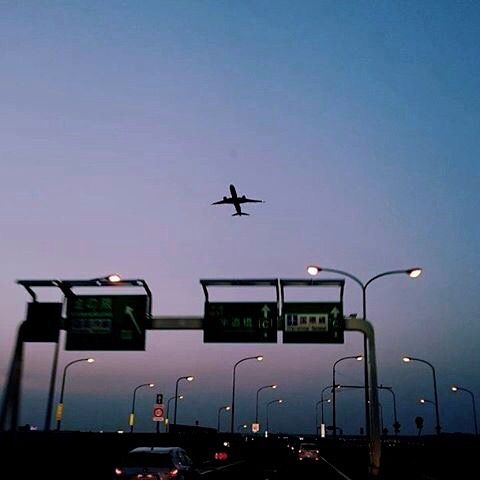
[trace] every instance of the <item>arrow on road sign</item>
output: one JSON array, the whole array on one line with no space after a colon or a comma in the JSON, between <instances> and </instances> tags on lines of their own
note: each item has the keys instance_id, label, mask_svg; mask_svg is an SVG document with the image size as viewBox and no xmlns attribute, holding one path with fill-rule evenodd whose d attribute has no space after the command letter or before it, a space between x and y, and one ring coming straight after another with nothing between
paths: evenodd
<instances>
[{"instance_id":1,"label":"arrow on road sign","mask_svg":"<svg viewBox=\"0 0 480 480\"><path fill-rule=\"evenodd\" d=\"M262 309L260 310L263 312L264 316L264 318L268 318L268 314L270 311L270 307L269 309L268 305L264 305Z\"/></svg>"},{"instance_id":2,"label":"arrow on road sign","mask_svg":"<svg viewBox=\"0 0 480 480\"><path fill-rule=\"evenodd\" d=\"M125 314L129 316L131 319L139 335L143 334L142 333L140 328L133 314L134 310L132 307L128 306L126 306L125 309Z\"/></svg>"},{"instance_id":3,"label":"arrow on road sign","mask_svg":"<svg viewBox=\"0 0 480 480\"><path fill-rule=\"evenodd\" d=\"M334 307L331 311L330 313L334 316L334 319L337 319L337 317L340 312L337 308L338 307Z\"/></svg>"}]
</instances>

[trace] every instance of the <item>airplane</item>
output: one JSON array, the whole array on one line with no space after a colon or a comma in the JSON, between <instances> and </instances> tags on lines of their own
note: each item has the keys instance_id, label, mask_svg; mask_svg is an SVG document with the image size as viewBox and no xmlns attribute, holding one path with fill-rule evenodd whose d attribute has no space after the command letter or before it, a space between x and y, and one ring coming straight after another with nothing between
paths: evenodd
<instances>
[{"instance_id":1,"label":"airplane","mask_svg":"<svg viewBox=\"0 0 480 480\"><path fill-rule=\"evenodd\" d=\"M249 199L244 195L238 196L235 188L233 184L229 186L231 197L224 196L222 200L212 203L212 205L227 204L235 205L236 213L232 214L232 216L248 216L248 213L242 212L241 208L241 204L246 203L264 203L264 200Z\"/></svg>"}]
</instances>

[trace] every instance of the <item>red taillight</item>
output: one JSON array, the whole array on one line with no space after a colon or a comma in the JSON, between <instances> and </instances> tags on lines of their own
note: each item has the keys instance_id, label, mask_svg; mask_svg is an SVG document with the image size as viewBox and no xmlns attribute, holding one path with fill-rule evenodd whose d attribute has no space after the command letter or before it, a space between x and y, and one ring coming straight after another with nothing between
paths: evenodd
<instances>
[{"instance_id":1,"label":"red taillight","mask_svg":"<svg viewBox=\"0 0 480 480\"><path fill-rule=\"evenodd\" d=\"M174 469L172 470L168 473L168 477L170 478L174 478L178 475L179 471L178 469Z\"/></svg>"},{"instance_id":2,"label":"red taillight","mask_svg":"<svg viewBox=\"0 0 480 480\"><path fill-rule=\"evenodd\" d=\"M224 461L228 459L228 454L229 453L221 451L223 452L216 452L214 455L215 460Z\"/></svg>"},{"instance_id":3,"label":"red taillight","mask_svg":"<svg viewBox=\"0 0 480 480\"><path fill-rule=\"evenodd\" d=\"M122 475L123 471L122 469L117 467L116 469L115 467L115 471L114 469L116 475Z\"/></svg>"}]
</instances>

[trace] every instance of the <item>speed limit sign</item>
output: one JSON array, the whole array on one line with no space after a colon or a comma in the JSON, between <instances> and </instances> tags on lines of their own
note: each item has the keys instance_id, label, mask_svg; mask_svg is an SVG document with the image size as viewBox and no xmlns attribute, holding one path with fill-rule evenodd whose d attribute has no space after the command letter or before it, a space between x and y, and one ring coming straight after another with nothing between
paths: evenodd
<instances>
[{"instance_id":1,"label":"speed limit sign","mask_svg":"<svg viewBox=\"0 0 480 480\"><path fill-rule=\"evenodd\" d=\"M154 403L152 420L155 421L163 421L165 420L164 415L165 409L164 404L155 404Z\"/></svg>"}]
</instances>

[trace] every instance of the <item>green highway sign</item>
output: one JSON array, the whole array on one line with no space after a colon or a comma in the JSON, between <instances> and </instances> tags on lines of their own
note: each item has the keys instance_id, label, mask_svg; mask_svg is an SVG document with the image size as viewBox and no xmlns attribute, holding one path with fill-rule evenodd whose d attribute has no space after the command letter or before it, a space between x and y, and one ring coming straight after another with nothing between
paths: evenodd
<instances>
[{"instance_id":1,"label":"green highway sign","mask_svg":"<svg viewBox=\"0 0 480 480\"><path fill-rule=\"evenodd\" d=\"M81 295L67 297L67 328L66 350L145 350L145 336L147 304L147 296L143 295Z\"/></svg>"},{"instance_id":2,"label":"green highway sign","mask_svg":"<svg viewBox=\"0 0 480 480\"><path fill-rule=\"evenodd\" d=\"M205 302L204 327L204 343L277 343L277 328L278 308L276 302Z\"/></svg>"},{"instance_id":3,"label":"green highway sign","mask_svg":"<svg viewBox=\"0 0 480 480\"><path fill-rule=\"evenodd\" d=\"M289 302L283 304L283 318L284 324L283 343L344 343L344 322L342 302Z\"/></svg>"}]
</instances>

